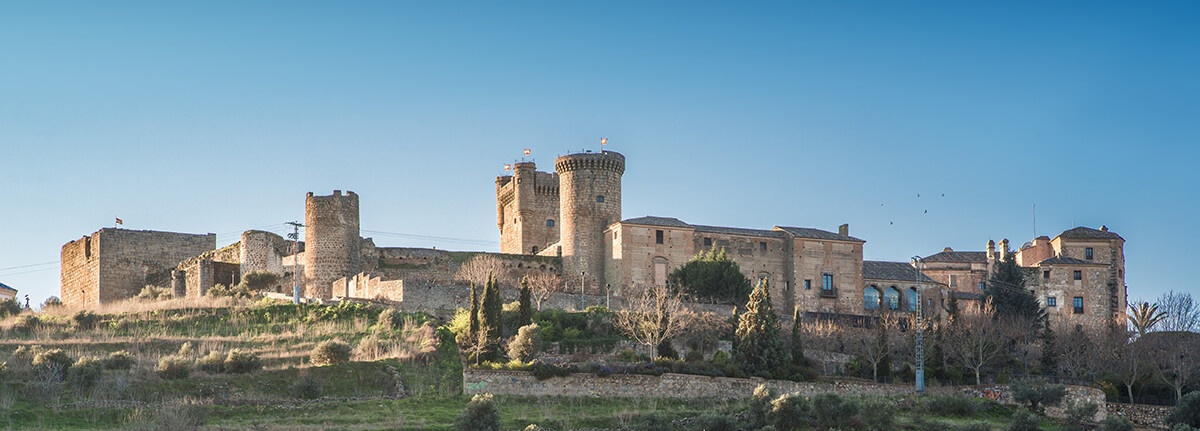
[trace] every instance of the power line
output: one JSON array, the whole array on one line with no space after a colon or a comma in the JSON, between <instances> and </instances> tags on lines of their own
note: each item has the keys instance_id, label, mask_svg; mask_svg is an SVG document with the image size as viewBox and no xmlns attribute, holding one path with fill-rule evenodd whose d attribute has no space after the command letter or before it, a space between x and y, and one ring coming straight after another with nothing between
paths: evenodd
<instances>
[{"instance_id":1,"label":"power line","mask_svg":"<svg viewBox=\"0 0 1200 431\"><path fill-rule=\"evenodd\" d=\"M387 236L411 239L424 240L439 241L462 244L491 246L499 244L497 241L459 238L425 235L379 231L362 229L361 232Z\"/></svg>"},{"instance_id":2,"label":"power line","mask_svg":"<svg viewBox=\"0 0 1200 431\"><path fill-rule=\"evenodd\" d=\"M49 261L51 262L46 262L34 264L30 264L24 265L5 268L0 268L0 271L4 271L18 269L28 268L47 265L55 264L59 264L61 261Z\"/></svg>"}]
</instances>

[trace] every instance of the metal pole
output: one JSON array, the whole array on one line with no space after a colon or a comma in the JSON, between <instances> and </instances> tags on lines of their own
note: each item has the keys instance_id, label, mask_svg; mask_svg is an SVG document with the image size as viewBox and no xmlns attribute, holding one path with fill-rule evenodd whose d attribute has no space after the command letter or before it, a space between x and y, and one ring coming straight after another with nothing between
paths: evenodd
<instances>
[{"instance_id":1,"label":"metal pole","mask_svg":"<svg viewBox=\"0 0 1200 431\"><path fill-rule=\"evenodd\" d=\"M298 252L299 228L303 226L300 222L293 221L285 224L293 225L294 233L288 235L293 241L292 247L293 249L293 279L294 283L293 292L293 300L295 304L300 304L300 287L298 277L298 271L299 267L298 260Z\"/></svg>"},{"instance_id":2,"label":"metal pole","mask_svg":"<svg viewBox=\"0 0 1200 431\"><path fill-rule=\"evenodd\" d=\"M585 279L584 279L586 271L581 271L581 305L580 309L581 311L585 309Z\"/></svg>"},{"instance_id":3,"label":"metal pole","mask_svg":"<svg viewBox=\"0 0 1200 431\"><path fill-rule=\"evenodd\" d=\"M924 393L925 386L924 377L924 342L923 299L921 288L921 267L924 261L918 256L913 256L913 263L916 270L916 314L915 323L916 327L915 334L915 385L916 393L920 395Z\"/></svg>"}]
</instances>

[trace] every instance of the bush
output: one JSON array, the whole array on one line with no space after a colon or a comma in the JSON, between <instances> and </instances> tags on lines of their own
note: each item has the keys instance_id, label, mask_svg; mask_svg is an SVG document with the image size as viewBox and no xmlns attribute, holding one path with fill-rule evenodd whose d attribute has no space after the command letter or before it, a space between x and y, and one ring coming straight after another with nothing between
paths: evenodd
<instances>
[{"instance_id":1,"label":"bush","mask_svg":"<svg viewBox=\"0 0 1200 431\"><path fill-rule=\"evenodd\" d=\"M131 354L128 351L123 350L112 352L103 360L103 368L111 370L129 370L135 365L135 361Z\"/></svg>"},{"instance_id":2,"label":"bush","mask_svg":"<svg viewBox=\"0 0 1200 431\"><path fill-rule=\"evenodd\" d=\"M161 408L150 410L137 409L131 416L131 422L126 429L134 431L157 431L161 430L180 431L191 431L198 430L205 424L207 417L205 409L201 406L178 402L164 403Z\"/></svg>"},{"instance_id":3,"label":"bush","mask_svg":"<svg viewBox=\"0 0 1200 431\"><path fill-rule=\"evenodd\" d=\"M737 423L729 416L711 413L705 413L696 418L690 428L697 431L738 431Z\"/></svg>"},{"instance_id":4,"label":"bush","mask_svg":"<svg viewBox=\"0 0 1200 431\"><path fill-rule=\"evenodd\" d=\"M1166 422L1173 425L1178 424L1185 424L1193 428L1200 428L1200 391L1194 391L1182 396L1172 414L1167 417Z\"/></svg>"},{"instance_id":5,"label":"bush","mask_svg":"<svg viewBox=\"0 0 1200 431\"><path fill-rule=\"evenodd\" d=\"M26 333L34 331L42 326L42 321L38 316L31 314L26 314L18 316L12 327L13 330Z\"/></svg>"},{"instance_id":6,"label":"bush","mask_svg":"<svg viewBox=\"0 0 1200 431\"><path fill-rule=\"evenodd\" d=\"M1126 418L1110 414L1102 423L1099 429L1101 431L1134 431L1133 424Z\"/></svg>"},{"instance_id":7,"label":"bush","mask_svg":"<svg viewBox=\"0 0 1200 431\"><path fill-rule=\"evenodd\" d=\"M862 424L868 429L875 431L889 431L895 429L895 425L896 407L892 404L882 400L876 399L865 402L861 410L860 416L862 420Z\"/></svg>"},{"instance_id":8,"label":"bush","mask_svg":"<svg viewBox=\"0 0 1200 431\"><path fill-rule=\"evenodd\" d=\"M973 399L960 396L951 396L939 395L926 397L922 401L924 406L929 412L939 416L951 416L966 417L971 416L979 412L979 405Z\"/></svg>"},{"instance_id":9,"label":"bush","mask_svg":"<svg viewBox=\"0 0 1200 431\"><path fill-rule=\"evenodd\" d=\"M43 350L34 355L31 363L34 367L43 368L51 368L65 373L76 361L60 349L55 349Z\"/></svg>"},{"instance_id":10,"label":"bush","mask_svg":"<svg viewBox=\"0 0 1200 431\"><path fill-rule=\"evenodd\" d=\"M168 379L184 379L190 376L191 368L191 362L184 358L176 356L168 356L161 359L155 369L155 371L161 378Z\"/></svg>"},{"instance_id":11,"label":"bush","mask_svg":"<svg viewBox=\"0 0 1200 431\"><path fill-rule=\"evenodd\" d=\"M755 389L748 403L748 419L749 423L752 428L757 428L766 424L769 416L772 411L772 402L775 397L774 392L765 386L760 384Z\"/></svg>"},{"instance_id":12,"label":"bush","mask_svg":"<svg viewBox=\"0 0 1200 431\"><path fill-rule=\"evenodd\" d=\"M1070 431L1082 431L1086 429L1085 425L1093 420L1099 408L1099 404L1092 402L1086 403L1072 403L1065 409L1066 421L1066 426L1062 429Z\"/></svg>"},{"instance_id":13,"label":"bush","mask_svg":"<svg viewBox=\"0 0 1200 431\"><path fill-rule=\"evenodd\" d=\"M352 348L346 343L339 340L329 340L320 343L314 348L310 354L310 360L315 365L327 365L347 362L350 360Z\"/></svg>"},{"instance_id":14,"label":"bush","mask_svg":"<svg viewBox=\"0 0 1200 431\"><path fill-rule=\"evenodd\" d=\"M377 319L377 325L380 329L389 331L401 329L403 326L403 320L401 314L393 308L390 307L383 310L379 315Z\"/></svg>"},{"instance_id":15,"label":"bush","mask_svg":"<svg viewBox=\"0 0 1200 431\"><path fill-rule=\"evenodd\" d=\"M455 419L455 431L500 431L500 416L494 404L493 397L491 394L476 394L467 405L463 412Z\"/></svg>"},{"instance_id":16,"label":"bush","mask_svg":"<svg viewBox=\"0 0 1200 431\"><path fill-rule=\"evenodd\" d=\"M1054 385L1038 382L1034 382L1025 380L1021 380L1011 384L1011 389L1013 393L1013 398L1017 403L1028 404L1029 411L1036 412L1041 412L1044 406L1052 406L1057 405L1062 401L1066 394L1066 390L1065 386L1060 384Z\"/></svg>"},{"instance_id":17,"label":"bush","mask_svg":"<svg viewBox=\"0 0 1200 431\"><path fill-rule=\"evenodd\" d=\"M652 431L668 430L673 429L671 420L659 412L650 412L639 416L637 421L638 425L634 428L637 430Z\"/></svg>"},{"instance_id":18,"label":"bush","mask_svg":"<svg viewBox=\"0 0 1200 431\"><path fill-rule=\"evenodd\" d=\"M817 401L814 397L813 404L799 394L787 394L774 399L770 404L770 410L766 418L769 424L779 430L785 431L806 429L805 426L811 421L813 408ZM756 399L758 394L756 389Z\"/></svg>"},{"instance_id":19,"label":"bush","mask_svg":"<svg viewBox=\"0 0 1200 431\"><path fill-rule=\"evenodd\" d=\"M301 372L293 386L293 393L297 398L306 399L316 399L321 397L322 393L322 386L318 380L305 372Z\"/></svg>"},{"instance_id":20,"label":"bush","mask_svg":"<svg viewBox=\"0 0 1200 431\"><path fill-rule=\"evenodd\" d=\"M519 328L518 333L511 340L508 345L508 354L509 358L527 362L531 361L537 354L537 348L541 341L540 327L537 323L533 323Z\"/></svg>"},{"instance_id":21,"label":"bush","mask_svg":"<svg viewBox=\"0 0 1200 431\"><path fill-rule=\"evenodd\" d=\"M992 431L992 427L988 423L984 422L974 422L963 425L957 428L958 431Z\"/></svg>"},{"instance_id":22,"label":"bush","mask_svg":"<svg viewBox=\"0 0 1200 431\"><path fill-rule=\"evenodd\" d=\"M1029 410L1022 408L1018 408L1014 414L1009 426L1005 429L1008 431L1040 431L1039 423L1039 417L1034 413Z\"/></svg>"},{"instance_id":23,"label":"bush","mask_svg":"<svg viewBox=\"0 0 1200 431\"><path fill-rule=\"evenodd\" d=\"M7 299L0 302L0 318L4 318L11 315L14 316L20 314L22 308L20 304L14 299Z\"/></svg>"},{"instance_id":24,"label":"bush","mask_svg":"<svg viewBox=\"0 0 1200 431\"><path fill-rule=\"evenodd\" d=\"M245 352L238 349L232 349L229 353L224 362L224 370L229 373L237 373L235 374L247 373L261 369L262 365L258 355L252 352Z\"/></svg>"},{"instance_id":25,"label":"bush","mask_svg":"<svg viewBox=\"0 0 1200 431\"><path fill-rule=\"evenodd\" d=\"M206 355L196 360L195 364L197 369L209 373L220 373L224 371L224 367L226 355L218 351L211 351ZM181 357L184 355L178 355Z\"/></svg>"},{"instance_id":26,"label":"bush","mask_svg":"<svg viewBox=\"0 0 1200 431\"><path fill-rule=\"evenodd\" d=\"M1200 429L1192 427L1186 424L1182 423L1177 423L1170 431L1200 431Z\"/></svg>"},{"instance_id":27,"label":"bush","mask_svg":"<svg viewBox=\"0 0 1200 431\"><path fill-rule=\"evenodd\" d=\"M91 357L83 357L74 363L67 372L67 381L78 388L86 390L92 386L100 377L104 368L102 359Z\"/></svg>"},{"instance_id":28,"label":"bush","mask_svg":"<svg viewBox=\"0 0 1200 431\"><path fill-rule=\"evenodd\" d=\"M72 325L75 330L90 330L95 328L102 317L88 310L80 310L72 315Z\"/></svg>"},{"instance_id":29,"label":"bush","mask_svg":"<svg viewBox=\"0 0 1200 431\"><path fill-rule=\"evenodd\" d=\"M826 429L839 429L846 428L852 418L858 415L860 409L860 405L856 400L845 398L833 393L826 393L824 394L819 394L813 397L811 403L813 407L813 415L817 428Z\"/></svg>"},{"instance_id":30,"label":"bush","mask_svg":"<svg viewBox=\"0 0 1200 431\"><path fill-rule=\"evenodd\" d=\"M530 370L537 380L546 380L555 377L565 377L570 375L574 370L568 365L562 366L536 361L531 364Z\"/></svg>"},{"instance_id":31,"label":"bush","mask_svg":"<svg viewBox=\"0 0 1200 431\"><path fill-rule=\"evenodd\" d=\"M153 286L154 285L146 285L134 298L140 301L156 301L169 300L174 296L173 291L169 288Z\"/></svg>"}]
</instances>

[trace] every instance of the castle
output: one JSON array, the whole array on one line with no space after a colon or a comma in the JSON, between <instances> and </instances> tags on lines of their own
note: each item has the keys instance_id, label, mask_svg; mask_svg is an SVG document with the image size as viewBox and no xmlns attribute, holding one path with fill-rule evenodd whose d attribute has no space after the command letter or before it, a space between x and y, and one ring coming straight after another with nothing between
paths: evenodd
<instances>
[{"instance_id":1,"label":"castle","mask_svg":"<svg viewBox=\"0 0 1200 431\"><path fill-rule=\"evenodd\" d=\"M466 287L454 279L455 270L474 255L490 253L519 275L542 271L561 274L578 294L621 297L637 294L643 287L667 284L668 274L704 249L723 248L751 280L769 280L774 308L784 315L797 308L809 315L866 315L881 309L914 312L921 297L925 311L942 310L948 297L975 300L997 261L1011 253L1025 271L1027 284L1054 321L1092 328L1125 321L1124 239L1106 229L1076 227L1053 238L1040 237L1011 252L1006 239L982 252L944 250L916 262L864 261L864 240L851 236L848 225L839 226L836 232L806 227L774 226L768 230L691 224L675 218L650 216L622 219L621 198L625 156L614 151L571 153L555 159L555 172L538 172L534 162L515 163L511 174L495 178L500 253L451 252L431 249L377 247L370 238L360 238L358 195L352 192L305 196L305 241L290 241L270 232L246 231L238 242L217 250L215 236L106 228L62 246L62 298L65 304L84 307L134 297L146 284L170 285L176 296L198 297L217 284L233 285L246 273L265 270L281 276L276 292L290 294L294 278L307 298L376 298L397 302L407 310L453 309L467 304Z\"/></svg>"}]
</instances>

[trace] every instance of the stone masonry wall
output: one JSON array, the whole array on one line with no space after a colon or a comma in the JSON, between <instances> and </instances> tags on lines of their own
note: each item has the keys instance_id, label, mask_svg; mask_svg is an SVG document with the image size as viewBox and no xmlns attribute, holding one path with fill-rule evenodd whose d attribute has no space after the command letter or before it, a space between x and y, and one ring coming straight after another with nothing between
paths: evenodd
<instances>
[{"instance_id":1,"label":"stone masonry wall","mask_svg":"<svg viewBox=\"0 0 1200 431\"><path fill-rule=\"evenodd\" d=\"M1141 426L1163 429L1167 428L1164 419L1173 412L1174 407L1136 404L1107 403L1108 414L1126 418L1136 425Z\"/></svg>"},{"instance_id":2,"label":"stone masonry wall","mask_svg":"<svg viewBox=\"0 0 1200 431\"><path fill-rule=\"evenodd\" d=\"M608 225L621 220L621 178L625 170L625 158L620 153L606 151L599 153L585 153L560 156L555 160L555 168L559 175L559 195L561 224L560 233L564 274L575 276L585 273L586 285L599 287L604 285L604 232Z\"/></svg>"},{"instance_id":3,"label":"stone masonry wall","mask_svg":"<svg viewBox=\"0 0 1200 431\"><path fill-rule=\"evenodd\" d=\"M796 238L794 242L795 304L805 312L859 314L863 311L862 244L858 243L804 238ZM823 288L823 275L827 273L832 274L834 283L832 292ZM811 280L811 289L804 290L804 280Z\"/></svg>"},{"instance_id":4,"label":"stone masonry wall","mask_svg":"<svg viewBox=\"0 0 1200 431\"><path fill-rule=\"evenodd\" d=\"M339 189L329 196L315 196L311 191L306 195L305 220L305 296L326 299L332 297L332 283L338 279L362 272L359 229L359 196L349 190L344 196Z\"/></svg>"},{"instance_id":5,"label":"stone masonry wall","mask_svg":"<svg viewBox=\"0 0 1200 431\"><path fill-rule=\"evenodd\" d=\"M534 254L543 250L549 245L559 241L559 183L557 173L536 172L536 165L532 162L521 162L514 165L514 175L497 177L497 222L500 233L502 253L517 254Z\"/></svg>"},{"instance_id":6,"label":"stone masonry wall","mask_svg":"<svg viewBox=\"0 0 1200 431\"><path fill-rule=\"evenodd\" d=\"M282 256L290 254L291 243L280 236L270 232L250 230L242 234L239 260L241 264L241 272L246 273L260 271L272 272L281 276L285 273L282 262Z\"/></svg>"},{"instance_id":7,"label":"stone masonry wall","mask_svg":"<svg viewBox=\"0 0 1200 431\"><path fill-rule=\"evenodd\" d=\"M153 231L139 231L111 228L104 228L91 235L90 240L73 241L64 246L64 262L62 280L62 296L70 299L69 305L86 307L131 298L143 289L149 276L166 271L184 260L214 249L216 241L216 234L193 234ZM87 261L89 255L96 263ZM95 270L95 276L89 275Z\"/></svg>"}]
</instances>

